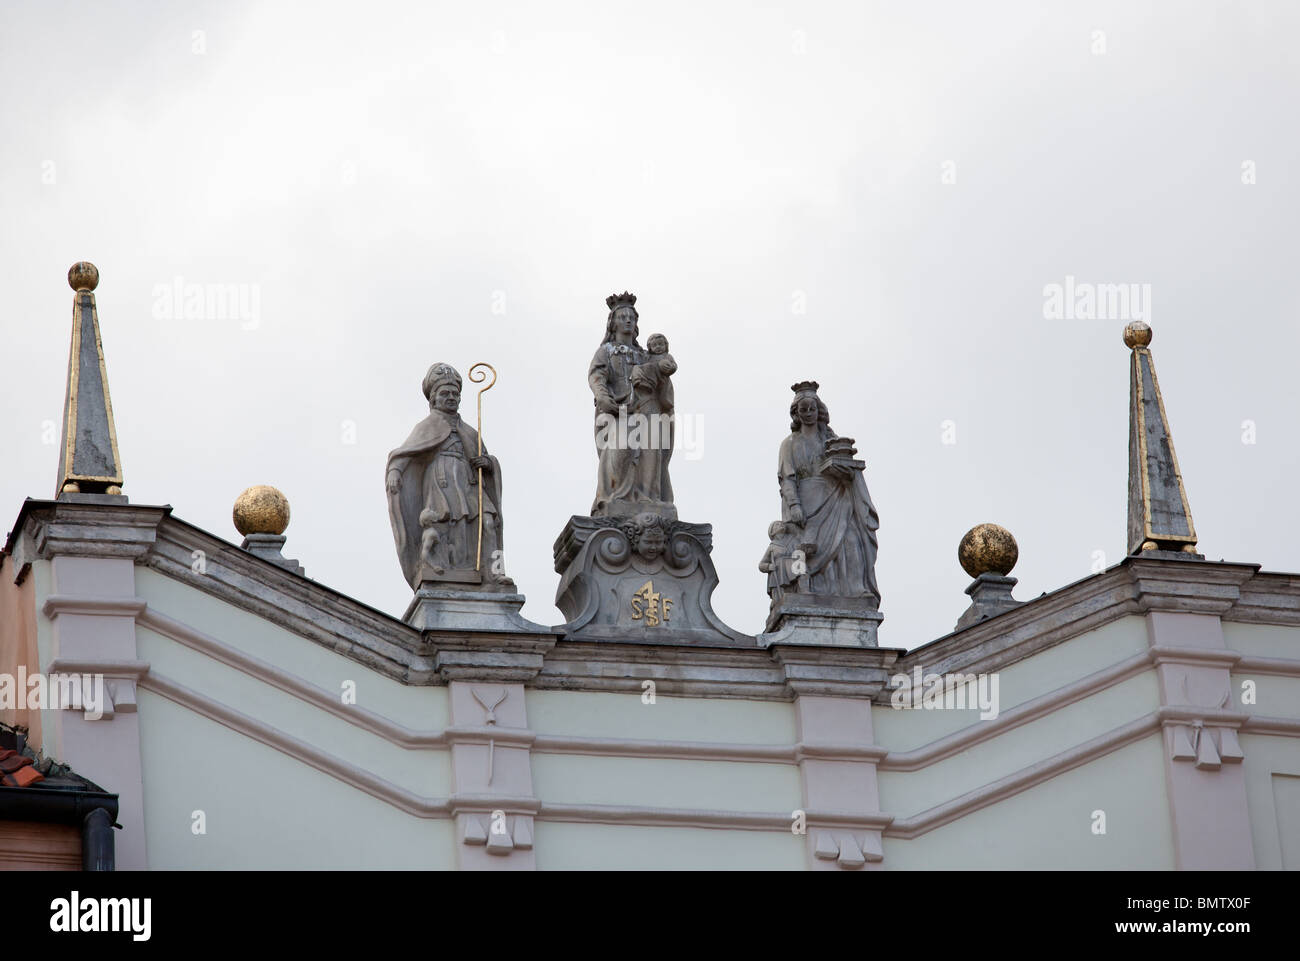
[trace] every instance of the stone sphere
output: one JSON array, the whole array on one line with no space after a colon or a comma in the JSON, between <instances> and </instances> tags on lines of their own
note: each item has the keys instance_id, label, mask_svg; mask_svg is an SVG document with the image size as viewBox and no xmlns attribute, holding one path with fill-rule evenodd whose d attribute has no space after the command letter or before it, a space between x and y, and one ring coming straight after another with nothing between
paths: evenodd
<instances>
[{"instance_id":1,"label":"stone sphere","mask_svg":"<svg viewBox=\"0 0 1300 961\"><path fill-rule=\"evenodd\" d=\"M1005 576L1013 569L1018 559L1018 546L1012 534L1003 527L990 523L975 526L966 533L959 544L958 559L963 569L974 579L984 573L993 573Z\"/></svg>"},{"instance_id":2,"label":"stone sphere","mask_svg":"<svg viewBox=\"0 0 1300 961\"><path fill-rule=\"evenodd\" d=\"M1152 328L1142 321L1133 321L1125 326L1123 333L1123 341L1130 349L1149 346L1152 340Z\"/></svg>"},{"instance_id":3,"label":"stone sphere","mask_svg":"<svg viewBox=\"0 0 1300 961\"><path fill-rule=\"evenodd\" d=\"M99 281L99 272L93 263L83 261L75 263L68 271L68 281L71 288L75 291L85 290L94 291Z\"/></svg>"},{"instance_id":4,"label":"stone sphere","mask_svg":"<svg viewBox=\"0 0 1300 961\"><path fill-rule=\"evenodd\" d=\"M277 489L268 485L256 485L241 492L234 505L233 516L234 525L241 535L260 534L281 535L287 527L290 519L290 506L286 497Z\"/></svg>"}]
</instances>

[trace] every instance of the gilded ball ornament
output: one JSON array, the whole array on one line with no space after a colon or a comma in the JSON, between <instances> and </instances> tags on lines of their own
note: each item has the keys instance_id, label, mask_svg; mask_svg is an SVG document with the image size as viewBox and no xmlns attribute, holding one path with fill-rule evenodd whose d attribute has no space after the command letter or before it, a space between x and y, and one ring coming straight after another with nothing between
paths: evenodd
<instances>
[{"instance_id":1,"label":"gilded ball ornament","mask_svg":"<svg viewBox=\"0 0 1300 961\"><path fill-rule=\"evenodd\" d=\"M234 505L233 516L234 525L241 535L260 534L281 535L287 527L290 519L290 506L286 497L277 489L268 485L256 485L241 492Z\"/></svg>"},{"instance_id":2,"label":"gilded ball ornament","mask_svg":"<svg viewBox=\"0 0 1300 961\"><path fill-rule=\"evenodd\" d=\"M75 291L94 291L99 283L99 272L93 263L83 261L75 263L68 271L68 280L70 287Z\"/></svg>"},{"instance_id":3,"label":"gilded ball ornament","mask_svg":"<svg viewBox=\"0 0 1300 961\"><path fill-rule=\"evenodd\" d=\"M1149 346L1152 340L1152 328L1142 321L1133 321L1124 326L1123 337L1124 343L1131 349Z\"/></svg>"},{"instance_id":4,"label":"gilded ball ornament","mask_svg":"<svg viewBox=\"0 0 1300 961\"><path fill-rule=\"evenodd\" d=\"M985 573L993 573L1005 576L1013 569L1018 559L1018 546L1012 534L1000 525L985 523L974 527L966 533L959 544L958 557L961 567L974 579Z\"/></svg>"}]
</instances>

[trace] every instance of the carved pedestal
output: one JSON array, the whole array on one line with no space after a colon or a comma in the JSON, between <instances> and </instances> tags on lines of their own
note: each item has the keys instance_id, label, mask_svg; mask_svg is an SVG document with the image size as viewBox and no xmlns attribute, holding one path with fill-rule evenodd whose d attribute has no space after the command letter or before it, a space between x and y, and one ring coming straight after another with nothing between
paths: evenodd
<instances>
[{"instance_id":1,"label":"carved pedestal","mask_svg":"<svg viewBox=\"0 0 1300 961\"><path fill-rule=\"evenodd\" d=\"M305 571L303 567L297 560L284 557L282 551L287 538L283 535L275 535L263 533L251 533L246 535L240 548L295 573L305 576Z\"/></svg>"},{"instance_id":2,"label":"carved pedestal","mask_svg":"<svg viewBox=\"0 0 1300 961\"><path fill-rule=\"evenodd\" d=\"M769 617L767 632L758 636L759 643L765 646L777 644L803 644L823 646L878 647L878 627L884 616L874 606L872 599L793 593L787 593L775 605Z\"/></svg>"},{"instance_id":3,"label":"carved pedestal","mask_svg":"<svg viewBox=\"0 0 1300 961\"><path fill-rule=\"evenodd\" d=\"M572 517L555 544L555 569L561 576L555 602L569 621L562 628L569 638L636 642L752 646L754 639L725 626L711 608L711 596L719 580L711 560L711 526L640 515L633 517Z\"/></svg>"},{"instance_id":4,"label":"carved pedestal","mask_svg":"<svg viewBox=\"0 0 1300 961\"><path fill-rule=\"evenodd\" d=\"M973 599L971 605L960 617L954 629L959 630L1020 606L1022 602L1018 601L1012 597L1012 590L1018 582L1017 578L986 572L978 575L965 592Z\"/></svg>"},{"instance_id":5,"label":"carved pedestal","mask_svg":"<svg viewBox=\"0 0 1300 961\"><path fill-rule=\"evenodd\" d=\"M500 583L480 582L477 572L447 572L436 580L423 578L403 618L404 622L420 630L454 630L508 632L548 632L548 628L525 619L519 612L525 600L524 595L503 589ZM457 580L450 580L449 576L457 576Z\"/></svg>"}]
</instances>

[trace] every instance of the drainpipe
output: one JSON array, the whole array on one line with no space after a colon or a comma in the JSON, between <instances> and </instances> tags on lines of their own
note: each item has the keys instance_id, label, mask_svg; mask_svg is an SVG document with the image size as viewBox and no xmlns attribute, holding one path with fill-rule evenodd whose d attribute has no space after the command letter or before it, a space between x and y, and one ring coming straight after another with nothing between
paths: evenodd
<instances>
[{"instance_id":1,"label":"drainpipe","mask_svg":"<svg viewBox=\"0 0 1300 961\"><path fill-rule=\"evenodd\" d=\"M85 816L82 825L82 868L86 871L113 871L115 867L115 843L113 833L113 817L105 807L96 807Z\"/></svg>"}]
</instances>

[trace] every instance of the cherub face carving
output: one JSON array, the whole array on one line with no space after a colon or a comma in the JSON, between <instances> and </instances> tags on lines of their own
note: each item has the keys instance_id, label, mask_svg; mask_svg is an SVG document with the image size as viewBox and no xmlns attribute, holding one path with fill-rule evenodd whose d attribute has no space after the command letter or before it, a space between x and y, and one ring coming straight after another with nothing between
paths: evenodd
<instances>
[{"instance_id":1,"label":"cherub face carving","mask_svg":"<svg viewBox=\"0 0 1300 961\"><path fill-rule=\"evenodd\" d=\"M637 540L637 553L646 560L654 560L662 554L666 547L666 535L662 528L655 526L643 530Z\"/></svg>"}]
</instances>

